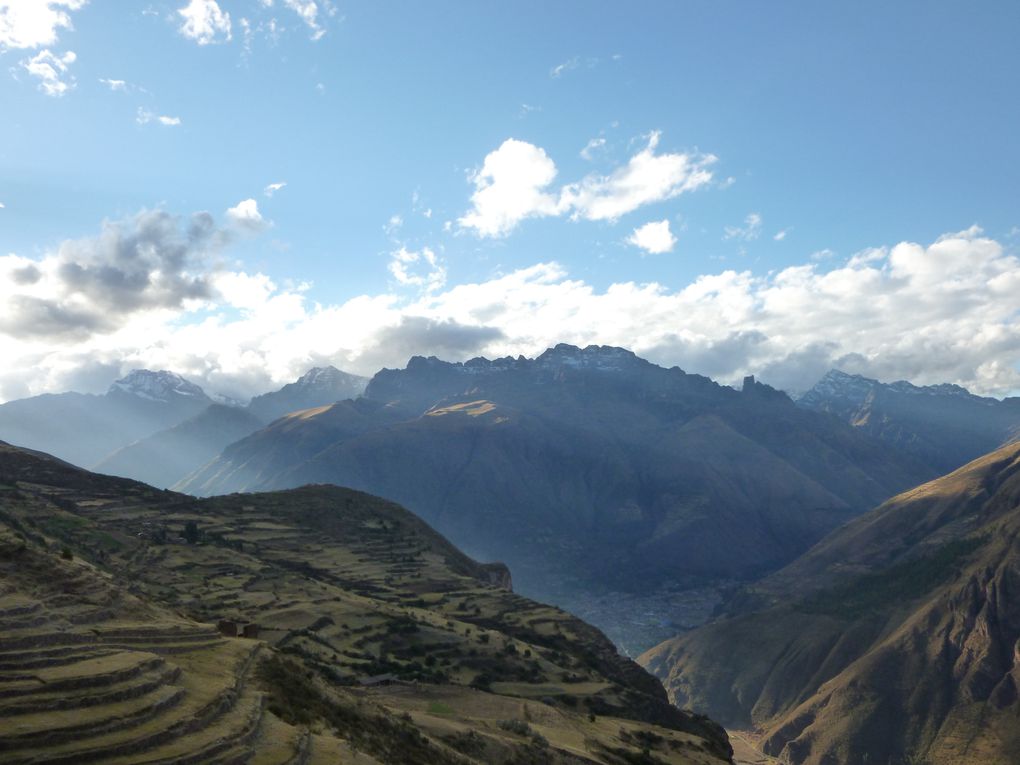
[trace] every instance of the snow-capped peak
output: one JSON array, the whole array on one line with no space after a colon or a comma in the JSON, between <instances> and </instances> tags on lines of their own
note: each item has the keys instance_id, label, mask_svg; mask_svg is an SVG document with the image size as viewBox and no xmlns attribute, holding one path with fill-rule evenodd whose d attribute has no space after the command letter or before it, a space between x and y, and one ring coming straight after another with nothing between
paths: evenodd
<instances>
[{"instance_id":1,"label":"snow-capped peak","mask_svg":"<svg viewBox=\"0 0 1020 765\"><path fill-rule=\"evenodd\" d=\"M341 380L346 376L343 372L332 366L325 367L316 367L309 370L297 380L297 385L309 387L329 385Z\"/></svg>"},{"instance_id":2,"label":"snow-capped peak","mask_svg":"<svg viewBox=\"0 0 1020 765\"><path fill-rule=\"evenodd\" d=\"M179 375L165 370L154 371L142 369L131 370L128 375L113 383L107 393L122 393L153 401L168 401L175 397L206 398L205 394L200 387L186 380Z\"/></svg>"}]
</instances>

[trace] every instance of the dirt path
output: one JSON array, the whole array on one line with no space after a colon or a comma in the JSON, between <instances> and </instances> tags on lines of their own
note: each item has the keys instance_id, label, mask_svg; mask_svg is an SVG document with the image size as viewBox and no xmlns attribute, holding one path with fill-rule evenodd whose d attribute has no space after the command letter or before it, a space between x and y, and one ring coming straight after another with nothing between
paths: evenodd
<instances>
[{"instance_id":1,"label":"dirt path","mask_svg":"<svg viewBox=\"0 0 1020 765\"><path fill-rule=\"evenodd\" d=\"M729 730L727 732L734 750L734 761L736 765L778 765L778 760L761 752L757 745L757 737L752 733L747 731Z\"/></svg>"}]
</instances>

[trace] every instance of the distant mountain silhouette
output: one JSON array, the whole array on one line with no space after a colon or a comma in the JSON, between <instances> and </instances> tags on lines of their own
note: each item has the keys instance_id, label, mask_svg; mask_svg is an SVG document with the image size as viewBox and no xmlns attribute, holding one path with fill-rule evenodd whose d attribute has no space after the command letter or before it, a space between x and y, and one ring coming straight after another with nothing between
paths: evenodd
<instances>
[{"instance_id":1,"label":"distant mountain silhouette","mask_svg":"<svg viewBox=\"0 0 1020 765\"><path fill-rule=\"evenodd\" d=\"M903 381L886 384L860 376L832 370L797 401L800 406L817 411L830 413L860 430L917 457L940 473L948 472L1020 436L1020 398L997 399L976 396L959 386L947 384L919 387Z\"/></svg>"},{"instance_id":2,"label":"distant mountain silhouette","mask_svg":"<svg viewBox=\"0 0 1020 765\"><path fill-rule=\"evenodd\" d=\"M46 394L0 404L0 438L18 445L47 452L80 466L92 467L111 452L161 429L173 426L205 409L213 402L198 386L173 373L165 371L136 370L112 384L104 395L74 393Z\"/></svg>"},{"instance_id":3,"label":"distant mountain silhouette","mask_svg":"<svg viewBox=\"0 0 1020 765\"><path fill-rule=\"evenodd\" d=\"M76 393L48 394L0 404L0 437L9 442L53 454L74 464L167 488L216 456L225 446L253 432L287 412L326 404L360 394L367 380L330 367L312 369L296 381L279 390L256 397L247 407L215 403L200 387L169 371L136 370L112 384L106 394L100 396Z\"/></svg>"}]
</instances>

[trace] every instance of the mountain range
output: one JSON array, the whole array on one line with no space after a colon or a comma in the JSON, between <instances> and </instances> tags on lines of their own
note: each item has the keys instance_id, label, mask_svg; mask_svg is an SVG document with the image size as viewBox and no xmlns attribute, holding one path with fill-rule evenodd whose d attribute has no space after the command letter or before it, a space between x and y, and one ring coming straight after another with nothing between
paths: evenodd
<instances>
[{"instance_id":1,"label":"mountain range","mask_svg":"<svg viewBox=\"0 0 1020 765\"><path fill-rule=\"evenodd\" d=\"M800 406L816 411L830 413L858 430L917 458L940 474L948 472L1020 436L1020 396L1001 400L973 395L960 386L949 384L917 386L903 380L887 384L832 369L810 390L797 400Z\"/></svg>"},{"instance_id":2,"label":"mountain range","mask_svg":"<svg viewBox=\"0 0 1020 765\"><path fill-rule=\"evenodd\" d=\"M367 380L330 367L311 369L297 381L278 390L256 397L245 407L216 403L200 387L169 371L136 370L112 384L104 395L69 393L42 395L0 404L0 436L12 443L54 454L76 465L144 481L160 487L170 486L217 455L225 446L257 430L284 413L356 396L363 390Z\"/></svg>"},{"instance_id":3,"label":"mountain range","mask_svg":"<svg viewBox=\"0 0 1020 765\"><path fill-rule=\"evenodd\" d=\"M385 496L403 504L479 559L508 561L524 592L548 598L553 587L653 588L665 580L754 576L780 567L838 525L897 492L936 475L928 466L828 415L798 407L786 395L748 378L740 392L701 376L659 367L617 347L559 345L534 358L475 359L461 364L414 356L403 370L383 370L372 378L362 398L289 415L224 449L221 455L175 487L197 495L289 488L311 483L334 483Z\"/></svg>"},{"instance_id":4,"label":"mountain range","mask_svg":"<svg viewBox=\"0 0 1020 765\"><path fill-rule=\"evenodd\" d=\"M1020 747L1020 598L1020 444L1012 443L982 457L948 475L901 494L832 533L797 560L736 597L724 617L650 650L639 661L662 679L676 704L703 709L728 726L760 730L764 751L794 765L878 762L921 762L936 765L1015 765Z\"/></svg>"}]
</instances>

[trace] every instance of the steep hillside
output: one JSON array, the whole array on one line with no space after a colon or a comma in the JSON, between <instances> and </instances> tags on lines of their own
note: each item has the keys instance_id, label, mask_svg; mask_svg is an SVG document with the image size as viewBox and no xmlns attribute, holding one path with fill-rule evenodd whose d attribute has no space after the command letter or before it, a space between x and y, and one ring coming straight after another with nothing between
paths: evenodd
<instances>
[{"instance_id":1,"label":"steep hillside","mask_svg":"<svg viewBox=\"0 0 1020 765\"><path fill-rule=\"evenodd\" d=\"M816 411L829 413L860 430L917 457L941 473L946 473L1016 438L1020 427L1020 398L1000 400L976 396L956 385L915 386L905 381L884 384L871 379L832 370L797 402L800 406Z\"/></svg>"},{"instance_id":2,"label":"steep hillside","mask_svg":"<svg viewBox=\"0 0 1020 765\"><path fill-rule=\"evenodd\" d=\"M778 568L844 520L932 473L831 418L797 408L785 395L748 379L741 393L699 376L656 366L620 348L558 346L535 359L476 359L460 365L414 357L404 370L384 370L373 378L363 399L290 416L235 444L176 488L199 494L286 488L312 482L332 482L385 496L402 503L477 557L507 560L525 591L550 598L549 580L595 582L600 587L648 589L678 577L745 577Z\"/></svg>"},{"instance_id":3,"label":"steep hillside","mask_svg":"<svg viewBox=\"0 0 1020 765\"><path fill-rule=\"evenodd\" d=\"M0 444L0 565L7 567L0 603L0 718L0 751L5 762L169 761L336 762L358 755L363 762L460 764L473 763L693 763L714 765L730 759L726 736L714 723L670 706L660 685L631 661L621 658L601 633L563 612L513 594L505 566L478 564L398 505L354 491L329 486L198 500L122 479L88 473L43 455ZM222 638L210 624L224 632L249 623L249 639Z\"/></svg>"},{"instance_id":4,"label":"steep hillside","mask_svg":"<svg viewBox=\"0 0 1020 765\"><path fill-rule=\"evenodd\" d=\"M157 431L173 426L197 414L213 403L200 388L172 373L163 371L136 370L112 384L102 396L75 393L47 394L0 404L0 439L26 447L51 453L78 465L92 467L113 451Z\"/></svg>"},{"instance_id":5,"label":"steep hillside","mask_svg":"<svg viewBox=\"0 0 1020 765\"><path fill-rule=\"evenodd\" d=\"M132 478L157 487L169 487L217 456L224 447L260 429L265 423L247 410L213 403L204 410L174 427L155 433L117 450L94 466L97 472Z\"/></svg>"},{"instance_id":6,"label":"steep hillside","mask_svg":"<svg viewBox=\"0 0 1020 765\"><path fill-rule=\"evenodd\" d=\"M698 706L732 727L756 726L763 734L765 749L785 762L812 765L834 762L922 762L934 765L1014 765L1020 746L1018 687L1020 675L1020 444L1001 448L951 474L900 495L827 537L809 552L747 593L730 615L650 650L639 660L662 679L677 704Z\"/></svg>"}]
</instances>

